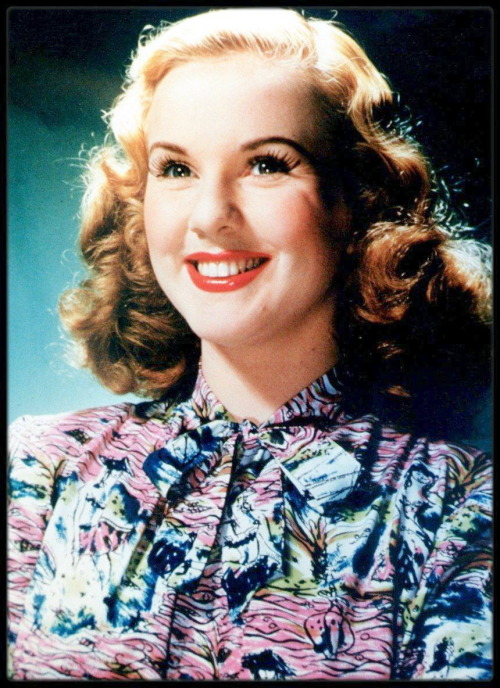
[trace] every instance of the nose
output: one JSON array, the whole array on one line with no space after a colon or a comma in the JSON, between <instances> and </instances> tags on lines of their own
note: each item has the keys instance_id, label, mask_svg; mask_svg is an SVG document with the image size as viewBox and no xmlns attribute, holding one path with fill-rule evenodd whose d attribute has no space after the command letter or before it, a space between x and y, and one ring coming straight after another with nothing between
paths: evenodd
<instances>
[{"instance_id":1,"label":"nose","mask_svg":"<svg viewBox=\"0 0 500 688\"><path fill-rule=\"evenodd\" d=\"M199 181L197 192L189 217L188 229L201 236L208 236L236 229L241 221L241 214L238 207L235 196L230 184L219 178L207 179Z\"/></svg>"}]
</instances>

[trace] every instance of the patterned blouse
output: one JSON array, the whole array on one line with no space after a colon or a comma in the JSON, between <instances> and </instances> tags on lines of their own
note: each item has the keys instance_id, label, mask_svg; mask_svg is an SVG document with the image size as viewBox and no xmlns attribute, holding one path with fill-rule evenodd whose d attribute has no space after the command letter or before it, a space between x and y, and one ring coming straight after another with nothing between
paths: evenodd
<instances>
[{"instance_id":1,"label":"patterned blouse","mask_svg":"<svg viewBox=\"0 0 500 688\"><path fill-rule=\"evenodd\" d=\"M375 416L351 417L345 413L331 374L324 375L283 406L264 425L235 421L215 397L200 374L190 399L114 405L73 414L22 418L13 425L10 481L9 610L12 677L16 679L359 679L491 679L490 556L490 465L485 453L401 433L382 425Z\"/></svg>"}]
</instances>

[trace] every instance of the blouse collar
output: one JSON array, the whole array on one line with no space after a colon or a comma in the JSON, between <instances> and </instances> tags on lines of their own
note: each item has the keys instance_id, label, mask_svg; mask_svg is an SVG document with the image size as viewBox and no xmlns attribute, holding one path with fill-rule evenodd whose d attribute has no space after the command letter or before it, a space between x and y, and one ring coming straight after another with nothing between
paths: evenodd
<instances>
[{"instance_id":1,"label":"blouse collar","mask_svg":"<svg viewBox=\"0 0 500 688\"><path fill-rule=\"evenodd\" d=\"M334 370L330 370L312 382L273 413L270 418L259 426L263 428L267 426L286 423L301 418L332 418L338 409L342 396L334 384L335 376ZM200 364L198 375L191 398L194 411L201 421L225 420L235 422L234 418L220 401L207 383ZM242 423L254 425L249 420Z\"/></svg>"},{"instance_id":2,"label":"blouse collar","mask_svg":"<svg viewBox=\"0 0 500 688\"><path fill-rule=\"evenodd\" d=\"M213 525L221 522L236 462L246 455L245 470L256 476L255 490L266 490L259 481L268 472L264 481L270 491L262 502L268 504L260 521L253 519L250 527L256 532L248 539L248 515L235 501L231 503L232 517L242 561L234 571L231 556L221 555L226 570L224 575L231 615L235 621L258 588L280 577L303 577L302 564L285 545L289 509L300 512L301 523L313 523L353 493L362 467L354 452L344 449L331 427L337 423L340 396L333 384L332 373L322 375L278 409L266 422L258 426L247 420L237 423L214 394L200 369L195 387L188 401L175 407L173 418L177 432L144 460L143 470L169 504L160 529L155 536L158 546L167 541L173 542L175 555L170 557L162 571L170 585L179 590L189 591L203 573L218 531ZM244 450L241 455L235 451L237 444Z\"/></svg>"}]
</instances>

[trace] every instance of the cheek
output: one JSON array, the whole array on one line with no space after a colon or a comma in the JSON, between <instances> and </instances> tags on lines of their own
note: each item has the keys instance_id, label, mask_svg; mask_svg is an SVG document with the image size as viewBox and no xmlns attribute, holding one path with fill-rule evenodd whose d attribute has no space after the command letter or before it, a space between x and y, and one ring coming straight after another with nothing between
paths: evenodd
<instances>
[{"instance_id":1,"label":"cheek","mask_svg":"<svg viewBox=\"0 0 500 688\"><path fill-rule=\"evenodd\" d=\"M294 263L295 274L301 274L306 281L310 279L321 289L330 283L337 270L341 252L341 243L337 240L346 230L340 227L344 222L335 208L334 213L326 210L321 200L316 195L305 195L289 199L287 215L290 221L280 224L282 245L288 252Z\"/></svg>"},{"instance_id":2,"label":"cheek","mask_svg":"<svg viewBox=\"0 0 500 688\"><path fill-rule=\"evenodd\" d=\"M167 203L161 195L146 192L144 203L144 225L146 238L150 253L152 257L172 252L179 248L181 238L179 228L181 225L173 203Z\"/></svg>"},{"instance_id":3,"label":"cheek","mask_svg":"<svg viewBox=\"0 0 500 688\"><path fill-rule=\"evenodd\" d=\"M302 248L311 243L317 243L326 244L325 238L327 219L327 215L317 195L311 192L293 191L266 198L264 202L256 203L253 209L253 224L267 241L276 247L287 252Z\"/></svg>"},{"instance_id":4,"label":"cheek","mask_svg":"<svg viewBox=\"0 0 500 688\"><path fill-rule=\"evenodd\" d=\"M161 224L160 220L161 214L158 210L158 201L153 193L149 189L147 185L144 200L144 226L147 243L150 251L155 248L161 239L160 228Z\"/></svg>"},{"instance_id":5,"label":"cheek","mask_svg":"<svg viewBox=\"0 0 500 688\"><path fill-rule=\"evenodd\" d=\"M285 249L301 255L306 264L308 256L321 272L335 270L343 250L343 246L350 232L351 221L350 212L341 197L332 209L327 209L317 195L313 193L303 193L302 195L290 197L285 205L287 212L281 214L281 222L276 225L279 229L276 234Z\"/></svg>"}]
</instances>

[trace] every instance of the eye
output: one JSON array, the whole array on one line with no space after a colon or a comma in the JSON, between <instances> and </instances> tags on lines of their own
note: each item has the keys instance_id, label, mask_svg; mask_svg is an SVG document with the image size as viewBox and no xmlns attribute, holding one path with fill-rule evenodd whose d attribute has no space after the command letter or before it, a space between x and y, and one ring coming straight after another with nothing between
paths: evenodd
<instances>
[{"instance_id":1,"label":"eye","mask_svg":"<svg viewBox=\"0 0 500 688\"><path fill-rule=\"evenodd\" d=\"M190 177L192 174L191 169L184 163L171 159L161 159L151 161L150 171L154 176L175 179Z\"/></svg>"},{"instance_id":2,"label":"eye","mask_svg":"<svg viewBox=\"0 0 500 688\"><path fill-rule=\"evenodd\" d=\"M256 176L266 176L278 174L288 174L300 161L295 161L286 155L269 154L255 157L250 161L251 173Z\"/></svg>"},{"instance_id":3,"label":"eye","mask_svg":"<svg viewBox=\"0 0 500 688\"><path fill-rule=\"evenodd\" d=\"M171 162L163 167L163 171L162 176L166 177L177 178L187 177L191 176L191 172L190 168L186 165L182 163L175 162Z\"/></svg>"}]
</instances>

